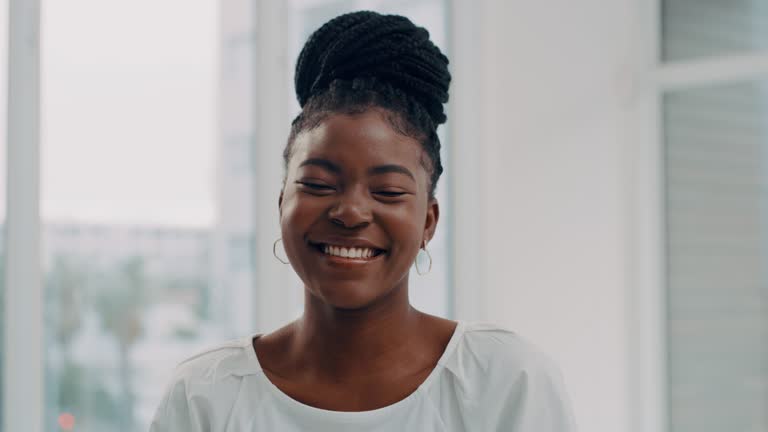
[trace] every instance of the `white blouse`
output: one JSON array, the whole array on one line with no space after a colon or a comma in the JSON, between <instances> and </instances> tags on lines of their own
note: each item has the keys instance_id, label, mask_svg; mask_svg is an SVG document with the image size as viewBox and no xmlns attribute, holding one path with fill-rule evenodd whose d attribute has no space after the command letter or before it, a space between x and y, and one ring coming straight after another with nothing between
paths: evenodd
<instances>
[{"instance_id":1,"label":"white blouse","mask_svg":"<svg viewBox=\"0 0 768 432\"><path fill-rule=\"evenodd\" d=\"M577 429L559 369L548 357L515 333L491 324L460 321L437 365L417 390L398 402L378 409L358 412L331 411L306 405L286 395L269 380L262 370L252 345L253 335L232 341L192 357L179 364L150 426L150 432L218 432L379 431L450 431L573 432Z\"/></svg>"}]
</instances>

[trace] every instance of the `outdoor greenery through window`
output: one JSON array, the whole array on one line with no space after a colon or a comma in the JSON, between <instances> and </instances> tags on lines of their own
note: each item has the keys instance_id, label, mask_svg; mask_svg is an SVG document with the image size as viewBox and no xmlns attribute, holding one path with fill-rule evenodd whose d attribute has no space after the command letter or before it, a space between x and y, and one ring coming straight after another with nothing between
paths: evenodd
<instances>
[{"instance_id":1,"label":"outdoor greenery through window","mask_svg":"<svg viewBox=\"0 0 768 432\"><path fill-rule=\"evenodd\" d=\"M217 1L189 2L180 0L115 2L77 0L65 2L42 2L42 28L41 185L46 383L45 431L145 432L175 365L182 359L242 332L234 320L213 307L238 289L249 289L247 275L234 282L234 273L220 263L251 259L231 256L249 251L227 248L232 231L221 222L220 213L240 211L238 196L249 191L230 189L231 196L219 196L215 184L249 174L217 169L216 162L226 159L228 147L218 145L222 137L217 121L217 82L221 60L219 56L218 5Z\"/></svg>"}]
</instances>

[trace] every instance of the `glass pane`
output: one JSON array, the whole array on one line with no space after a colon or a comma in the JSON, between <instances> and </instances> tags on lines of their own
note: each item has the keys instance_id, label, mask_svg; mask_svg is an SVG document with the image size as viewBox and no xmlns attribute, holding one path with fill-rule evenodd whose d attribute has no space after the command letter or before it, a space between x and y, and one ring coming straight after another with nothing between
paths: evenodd
<instances>
[{"instance_id":1,"label":"glass pane","mask_svg":"<svg viewBox=\"0 0 768 432\"><path fill-rule=\"evenodd\" d=\"M416 24L425 28L429 31L431 39L444 53L448 53L447 41L448 37L446 4L444 0L319 0L313 1L293 0L291 17L293 21L289 57L293 66L304 43L311 33L327 21L341 14L359 10L370 10L382 13L404 15ZM443 210L435 236L428 246L433 262L432 270L424 276L419 276L413 267L410 278L409 293L412 304L417 308L425 312L445 317L451 317L453 313L451 277L450 269L452 269L449 234L451 221L450 214L446 209L450 208L449 193L451 172L447 169L441 177L437 189L437 199ZM449 138L445 133L448 125L442 124L438 130L442 145L441 158L444 167L449 167L448 152ZM289 96L296 116L300 110L292 88Z\"/></svg>"},{"instance_id":2,"label":"glass pane","mask_svg":"<svg viewBox=\"0 0 768 432\"><path fill-rule=\"evenodd\" d=\"M42 194L47 373L46 430L146 432L174 365L197 351L252 331L250 301L252 271L249 149L251 125L242 101L250 97L242 82L250 78L247 44L249 29L233 25L220 31L220 23L232 23L230 10L220 10L217 0L190 2L184 0L108 2L99 0L45 1L42 12L43 61Z\"/></svg>"},{"instance_id":3,"label":"glass pane","mask_svg":"<svg viewBox=\"0 0 768 432\"><path fill-rule=\"evenodd\" d=\"M766 431L768 427L768 245L768 82L738 84L670 93L663 98L666 147L666 191L668 251L668 389L671 432Z\"/></svg>"},{"instance_id":4,"label":"glass pane","mask_svg":"<svg viewBox=\"0 0 768 432\"><path fill-rule=\"evenodd\" d=\"M663 0L661 21L662 25L661 52L663 61L672 61L719 55L741 54L768 49L768 2L761 0Z\"/></svg>"}]
</instances>

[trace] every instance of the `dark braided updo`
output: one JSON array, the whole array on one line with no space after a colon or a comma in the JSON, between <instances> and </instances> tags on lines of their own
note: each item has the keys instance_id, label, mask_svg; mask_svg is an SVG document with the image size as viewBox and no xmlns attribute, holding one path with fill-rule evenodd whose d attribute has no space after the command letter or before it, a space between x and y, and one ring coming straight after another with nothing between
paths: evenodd
<instances>
[{"instance_id":1,"label":"dark braided updo","mask_svg":"<svg viewBox=\"0 0 768 432\"><path fill-rule=\"evenodd\" d=\"M382 15L368 10L341 15L327 22L310 36L298 57L295 74L295 90L302 111L293 121L290 135L284 153L284 162L287 168L295 139L300 132L316 127L328 116L335 113L356 115L374 107L385 109L387 121L400 133L415 139L422 145L429 160L423 162L430 175L429 196L433 198L437 182L443 170L440 158L440 142L436 132L437 126L447 121L442 104L448 101L448 90L451 77L447 68L448 60L430 40L428 30L415 25L406 17L395 15Z\"/></svg>"}]
</instances>

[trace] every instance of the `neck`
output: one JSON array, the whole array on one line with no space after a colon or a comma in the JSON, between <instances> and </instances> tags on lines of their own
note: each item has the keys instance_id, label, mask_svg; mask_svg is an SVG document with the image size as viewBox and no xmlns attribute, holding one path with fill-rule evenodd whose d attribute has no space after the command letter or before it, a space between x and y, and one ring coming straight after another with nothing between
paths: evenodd
<instances>
[{"instance_id":1,"label":"neck","mask_svg":"<svg viewBox=\"0 0 768 432\"><path fill-rule=\"evenodd\" d=\"M315 369L313 373L341 380L370 376L388 368L397 367L392 363L412 360L406 353L414 351L412 344L417 342L418 330L424 315L409 304L407 286L396 289L385 298L368 307L357 309L339 309L325 303L305 290L305 301L304 314L295 324L294 352L303 354L300 362L309 370Z\"/></svg>"}]
</instances>

